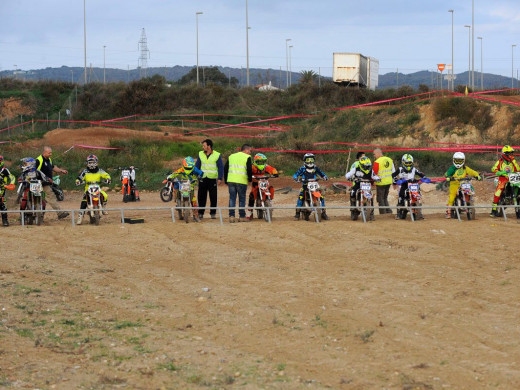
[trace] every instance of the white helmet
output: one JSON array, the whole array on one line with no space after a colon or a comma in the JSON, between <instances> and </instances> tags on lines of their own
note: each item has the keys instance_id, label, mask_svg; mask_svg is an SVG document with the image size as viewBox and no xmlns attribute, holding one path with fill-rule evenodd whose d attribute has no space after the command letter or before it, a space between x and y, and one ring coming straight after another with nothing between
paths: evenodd
<instances>
[{"instance_id":1,"label":"white helmet","mask_svg":"<svg viewBox=\"0 0 520 390\"><path fill-rule=\"evenodd\" d=\"M453 163L457 169L459 169L463 167L465 163L465 154L461 152L455 152L453 156Z\"/></svg>"}]
</instances>

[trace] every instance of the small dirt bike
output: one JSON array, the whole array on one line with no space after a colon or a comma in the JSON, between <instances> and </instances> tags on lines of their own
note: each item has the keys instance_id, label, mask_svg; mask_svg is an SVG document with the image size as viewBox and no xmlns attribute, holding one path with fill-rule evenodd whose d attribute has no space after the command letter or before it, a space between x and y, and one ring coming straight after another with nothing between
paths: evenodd
<instances>
[{"instance_id":1,"label":"small dirt bike","mask_svg":"<svg viewBox=\"0 0 520 390\"><path fill-rule=\"evenodd\" d=\"M160 196L162 201L164 202L168 202L172 201L174 192L174 184L173 180L167 178L161 182L165 185L164 186L160 191Z\"/></svg>"},{"instance_id":2,"label":"small dirt bike","mask_svg":"<svg viewBox=\"0 0 520 390\"><path fill-rule=\"evenodd\" d=\"M512 172L508 174L508 181L505 186L500 198L498 205L501 206L514 206L517 219L520 219L520 172ZM498 207L497 210L497 216L503 216L504 210L506 208Z\"/></svg>"},{"instance_id":3,"label":"small dirt bike","mask_svg":"<svg viewBox=\"0 0 520 390\"><path fill-rule=\"evenodd\" d=\"M474 220L476 215L476 209L468 206L473 206L473 196L475 195L475 191L471 181L477 179L474 177L468 176L463 178L453 178L450 180L455 180L460 182L456 197L454 201L454 206L460 206L459 213L466 213L467 219L470 220ZM454 208L451 212L451 218L457 218L457 212Z\"/></svg>"},{"instance_id":4,"label":"small dirt bike","mask_svg":"<svg viewBox=\"0 0 520 390\"><path fill-rule=\"evenodd\" d=\"M121 189L123 197L123 202L128 203L126 202L133 201L138 201L140 200L138 192L135 186L134 181L132 178L132 170L138 170L132 166L128 168L119 168L121 171L121 175L120 177L122 185L122 189Z\"/></svg>"},{"instance_id":5,"label":"small dirt bike","mask_svg":"<svg viewBox=\"0 0 520 390\"><path fill-rule=\"evenodd\" d=\"M406 180L406 179L401 180L397 181L397 184L401 185L408 182L408 186L405 192L405 198L404 200L405 204L400 206L398 205L397 215L398 219L406 219L407 214L411 210L410 218L414 221L424 218L423 217L421 209L422 203L422 196L420 188L420 184L424 182L429 184L430 179L424 178L419 180L413 179Z\"/></svg>"},{"instance_id":6,"label":"small dirt bike","mask_svg":"<svg viewBox=\"0 0 520 390\"><path fill-rule=\"evenodd\" d=\"M91 224L99 225L101 215L103 211L102 202L102 196L101 191L100 182L88 182L87 185L88 185L87 189L85 193L87 208L84 212L89 216ZM106 183L110 183L107 180ZM77 185L83 184L83 182Z\"/></svg>"},{"instance_id":7,"label":"small dirt bike","mask_svg":"<svg viewBox=\"0 0 520 390\"><path fill-rule=\"evenodd\" d=\"M271 194L269 188L269 183L268 179L274 176L265 175L260 176L253 176L253 178L258 180L258 188L255 205L257 207L256 211L258 219L264 218L267 222L271 221L273 212Z\"/></svg>"},{"instance_id":8,"label":"small dirt bike","mask_svg":"<svg viewBox=\"0 0 520 390\"><path fill-rule=\"evenodd\" d=\"M356 221L363 210L362 207L373 206L373 198L371 180L365 179L356 178L353 182L359 182L359 188L356 192L354 201L351 200L351 204L354 208L351 209L351 220ZM369 220L374 220L374 209L364 211L369 213Z\"/></svg>"},{"instance_id":9,"label":"small dirt bike","mask_svg":"<svg viewBox=\"0 0 520 390\"><path fill-rule=\"evenodd\" d=\"M309 221L311 214L315 214L314 215L316 222L320 222L321 213L318 208L321 204L321 189L317 179L308 179L302 180L304 188L303 196L304 196L303 202L303 206L300 210L305 220Z\"/></svg>"},{"instance_id":10,"label":"small dirt bike","mask_svg":"<svg viewBox=\"0 0 520 390\"><path fill-rule=\"evenodd\" d=\"M43 221L45 206L45 194L43 191L42 181L37 179L30 179L29 181L21 182L18 189L18 193L21 198L20 210L26 210L26 212L22 213L22 219L25 225L30 225L34 224L40 226Z\"/></svg>"},{"instance_id":11,"label":"small dirt bike","mask_svg":"<svg viewBox=\"0 0 520 390\"><path fill-rule=\"evenodd\" d=\"M176 195L176 203L178 215L180 220L184 220L188 224L190 220L190 216L194 215L193 216L194 220L197 220L192 208L192 200L194 196L194 190L191 189L192 182L188 178L183 180L175 180L178 184L178 189L175 191Z\"/></svg>"}]
</instances>

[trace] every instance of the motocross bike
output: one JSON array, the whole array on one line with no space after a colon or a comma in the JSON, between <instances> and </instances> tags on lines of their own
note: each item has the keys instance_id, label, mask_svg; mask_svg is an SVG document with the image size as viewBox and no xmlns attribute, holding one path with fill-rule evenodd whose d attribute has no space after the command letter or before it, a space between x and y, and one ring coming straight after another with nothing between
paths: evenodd
<instances>
[{"instance_id":1,"label":"motocross bike","mask_svg":"<svg viewBox=\"0 0 520 390\"><path fill-rule=\"evenodd\" d=\"M18 189L18 193L21 198L21 203L20 210L26 210L26 212L22 213L22 220L24 224L29 225L35 224L36 225L41 225L44 216L43 212L45 209L45 194L43 191L42 181L37 179L30 179L30 182L21 182Z\"/></svg>"},{"instance_id":2,"label":"motocross bike","mask_svg":"<svg viewBox=\"0 0 520 390\"><path fill-rule=\"evenodd\" d=\"M300 210L305 220L309 221L311 215L313 212L316 222L320 222L320 213L318 208L321 204L321 191L320 186L317 179L307 179L302 181L304 186L303 198L303 206Z\"/></svg>"},{"instance_id":3,"label":"motocross bike","mask_svg":"<svg viewBox=\"0 0 520 390\"><path fill-rule=\"evenodd\" d=\"M371 180L357 178L353 180L360 183L359 189L356 192L354 201L351 200L351 204L354 208L351 209L351 220L357 220L363 209L361 208L369 206L373 206L373 196L372 191ZM369 220L374 220L374 211L372 208L369 212Z\"/></svg>"},{"instance_id":4,"label":"motocross bike","mask_svg":"<svg viewBox=\"0 0 520 390\"><path fill-rule=\"evenodd\" d=\"M460 182L460 185L458 189L457 194L454 201L454 206L460 206L459 213L466 213L468 220L474 220L476 216L476 212L475 208L465 206L473 206L473 196L475 195L475 191L473 185L469 182L477 178L469 176L463 178L453 178L450 180L455 180ZM457 218L457 212L454 208L451 211L451 218Z\"/></svg>"},{"instance_id":5,"label":"motocross bike","mask_svg":"<svg viewBox=\"0 0 520 390\"><path fill-rule=\"evenodd\" d=\"M265 175L261 176L253 176L253 178L258 180L258 188L255 205L257 208L256 210L258 219L264 218L268 222L272 220L272 212L273 214L271 194L269 190L269 183L268 178L272 177L274 176L270 176Z\"/></svg>"},{"instance_id":6,"label":"motocross bike","mask_svg":"<svg viewBox=\"0 0 520 390\"><path fill-rule=\"evenodd\" d=\"M128 168L118 168L121 170L121 174L120 179L121 177L122 188L123 202L128 203L126 202L133 201L138 201L139 197L136 193L136 189L132 179L131 170L137 170L137 168L132 167Z\"/></svg>"},{"instance_id":7,"label":"motocross bike","mask_svg":"<svg viewBox=\"0 0 520 390\"><path fill-rule=\"evenodd\" d=\"M422 195L420 189L420 184L424 182L429 184L430 179L424 178L420 180L413 179L407 180L403 179L398 181L395 183L401 185L408 182L408 186L405 192L404 198L405 205L398 205L397 216L398 219L406 219L407 213L411 210L410 216L413 222L419 219L423 219L422 210L421 212L422 201L421 203Z\"/></svg>"},{"instance_id":8,"label":"motocross bike","mask_svg":"<svg viewBox=\"0 0 520 390\"><path fill-rule=\"evenodd\" d=\"M63 190L59 187L60 181L60 177L61 176L57 175L52 178L53 180L52 185L51 183L51 188L56 197L58 201L63 201L64 199L64 194Z\"/></svg>"},{"instance_id":9,"label":"motocross bike","mask_svg":"<svg viewBox=\"0 0 520 390\"><path fill-rule=\"evenodd\" d=\"M164 186L160 191L160 195L161 199L163 202L167 202L172 201L174 192L174 185L173 180L167 178L161 182L165 185Z\"/></svg>"},{"instance_id":10,"label":"motocross bike","mask_svg":"<svg viewBox=\"0 0 520 390\"><path fill-rule=\"evenodd\" d=\"M520 172L511 172L507 174L509 180L508 180L503 190L499 201L498 206L503 206L510 205L514 206L517 219L520 219ZM497 215L501 217L503 216L505 207L497 207Z\"/></svg>"},{"instance_id":11,"label":"motocross bike","mask_svg":"<svg viewBox=\"0 0 520 390\"><path fill-rule=\"evenodd\" d=\"M191 189L191 180L187 179L181 180L174 179L178 184L178 189L175 191L176 195L176 203L178 215L180 220L184 220L188 224L193 211L191 202L194 196L194 190ZM196 220L195 215L194 216L194 220Z\"/></svg>"},{"instance_id":12,"label":"motocross bike","mask_svg":"<svg viewBox=\"0 0 520 390\"><path fill-rule=\"evenodd\" d=\"M88 186L85 194L87 206L86 210L84 212L89 216L91 224L99 225L100 220L103 209L102 208L102 196L101 191L100 182L88 182L87 184ZM83 182L77 185L83 184ZM105 182L108 183L108 181Z\"/></svg>"}]
</instances>

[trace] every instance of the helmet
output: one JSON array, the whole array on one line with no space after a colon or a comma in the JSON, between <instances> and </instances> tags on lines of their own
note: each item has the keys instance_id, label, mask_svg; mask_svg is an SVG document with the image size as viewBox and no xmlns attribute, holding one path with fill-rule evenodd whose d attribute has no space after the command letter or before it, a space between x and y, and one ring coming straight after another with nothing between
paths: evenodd
<instances>
[{"instance_id":1,"label":"helmet","mask_svg":"<svg viewBox=\"0 0 520 390\"><path fill-rule=\"evenodd\" d=\"M359 159L359 166L361 170L365 173L369 173L370 170L372 166L371 160L368 157L364 156Z\"/></svg>"},{"instance_id":2,"label":"helmet","mask_svg":"<svg viewBox=\"0 0 520 390\"><path fill-rule=\"evenodd\" d=\"M254 156L253 163L260 171L262 171L266 168L265 167L267 161L267 157L264 154L260 153L259 153Z\"/></svg>"},{"instance_id":3,"label":"helmet","mask_svg":"<svg viewBox=\"0 0 520 390\"><path fill-rule=\"evenodd\" d=\"M465 154L461 152L455 152L453 156L453 163L456 168L459 169L463 167L465 163Z\"/></svg>"},{"instance_id":4,"label":"helmet","mask_svg":"<svg viewBox=\"0 0 520 390\"><path fill-rule=\"evenodd\" d=\"M0 168L1 170L4 166L5 165L3 156L0 155Z\"/></svg>"},{"instance_id":5,"label":"helmet","mask_svg":"<svg viewBox=\"0 0 520 390\"><path fill-rule=\"evenodd\" d=\"M184 159L183 160L182 164L185 172L187 173L191 173L191 172L195 166L195 162L193 158L190 156L189 156Z\"/></svg>"},{"instance_id":6,"label":"helmet","mask_svg":"<svg viewBox=\"0 0 520 390\"><path fill-rule=\"evenodd\" d=\"M402 165L405 169L405 170L409 172L413 168L414 164L414 160L412 155L408 154L404 154L402 157Z\"/></svg>"},{"instance_id":7,"label":"helmet","mask_svg":"<svg viewBox=\"0 0 520 390\"><path fill-rule=\"evenodd\" d=\"M315 164L315 155L312 153L305 153L305 156L304 154L303 159L305 167L310 169L314 168Z\"/></svg>"},{"instance_id":8,"label":"helmet","mask_svg":"<svg viewBox=\"0 0 520 390\"><path fill-rule=\"evenodd\" d=\"M23 172L34 172L36 169L36 161L35 159L30 157L28 157L21 159L22 163L21 167Z\"/></svg>"},{"instance_id":9,"label":"helmet","mask_svg":"<svg viewBox=\"0 0 520 390\"><path fill-rule=\"evenodd\" d=\"M91 154L91 155L88 156L86 162L87 160L87 168L91 170L93 170L97 168L98 166L98 159L96 155Z\"/></svg>"},{"instance_id":10,"label":"helmet","mask_svg":"<svg viewBox=\"0 0 520 390\"><path fill-rule=\"evenodd\" d=\"M510 162L512 161L514 157L513 156L514 150L511 146L507 145L506 145L502 148L502 152L501 157L505 160Z\"/></svg>"}]
</instances>

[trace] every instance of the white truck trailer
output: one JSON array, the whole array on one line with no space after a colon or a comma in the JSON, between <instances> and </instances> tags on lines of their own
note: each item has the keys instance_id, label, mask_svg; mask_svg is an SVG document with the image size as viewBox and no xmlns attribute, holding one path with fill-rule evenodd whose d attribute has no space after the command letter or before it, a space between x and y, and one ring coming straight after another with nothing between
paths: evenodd
<instances>
[{"instance_id":1,"label":"white truck trailer","mask_svg":"<svg viewBox=\"0 0 520 390\"><path fill-rule=\"evenodd\" d=\"M372 57L367 57L359 53L333 53L333 82L344 85L348 85L366 87L372 90L375 90L378 84L379 61Z\"/></svg>"}]
</instances>

